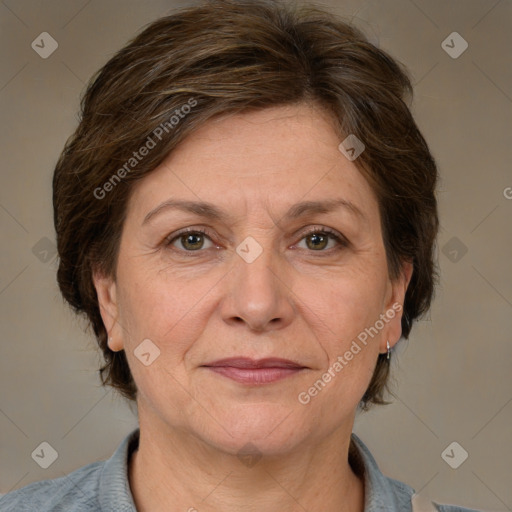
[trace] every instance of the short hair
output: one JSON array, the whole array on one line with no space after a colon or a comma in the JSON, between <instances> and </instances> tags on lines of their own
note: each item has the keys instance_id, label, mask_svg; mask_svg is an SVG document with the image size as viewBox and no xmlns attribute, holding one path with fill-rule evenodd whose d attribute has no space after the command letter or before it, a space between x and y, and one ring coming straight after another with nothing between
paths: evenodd
<instances>
[{"instance_id":1,"label":"short hair","mask_svg":"<svg viewBox=\"0 0 512 512\"><path fill-rule=\"evenodd\" d=\"M409 110L413 87L406 68L368 40L352 23L309 3L299 6L270 0L211 0L180 10L153 22L116 54L92 78L82 98L80 123L66 144L55 168L53 183L54 218L59 256L57 279L63 296L76 312L87 316L105 360L99 372L103 385L110 385L131 401L136 399L137 391L124 351L114 352L108 347L107 333L103 323L93 279L94 269L114 278L127 203L134 184L154 170L184 138L216 116L242 113L278 106L307 104L329 113L342 141L353 134L366 146L354 163L366 178L378 200L383 237L390 279L398 278L404 261L412 262L414 268L403 306L402 337L408 338L413 322L429 309L438 273L434 262L434 245L439 225L435 189L438 176L436 163ZM389 363L385 353L379 355L370 384L359 404L365 411L373 404L387 404L383 394L388 391ZM149 140L156 144L139 161L133 152L149 144Z\"/></svg>"}]
</instances>

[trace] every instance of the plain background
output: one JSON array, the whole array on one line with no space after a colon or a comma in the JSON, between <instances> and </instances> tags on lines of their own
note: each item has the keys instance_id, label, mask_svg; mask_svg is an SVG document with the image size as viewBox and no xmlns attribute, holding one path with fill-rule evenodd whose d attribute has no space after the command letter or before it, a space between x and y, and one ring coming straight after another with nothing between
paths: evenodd
<instances>
[{"instance_id":1,"label":"plain background","mask_svg":"<svg viewBox=\"0 0 512 512\"><path fill-rule=\"evenodd\" d=\"M489 510L512 511L512 278L511 259L512 169L512 6L510 0L370 0L333 0L323 3L360 26L373 41L409 67L415 86L414 115L438 162L441 178L439 197L442 227L437 252L442 279L430 314L413 328L410 339L399 342L393 361L395 403L358 416L354 431L363 439L386 475L408 483L423 495L441 503L452 503ZM35 481L62 476L85 464L109 457L123 437L136 426L136 418L120 397L100 386L97 370L100 361L93 337L63 303L55 281L54 235L51 204L51 176L64 142L76 126L79 97L88 78L147 23L186 3L158 0L137 1L105 0L42 1L6 0L0 3L0 64L1 154L0 217L2 248L0 255L1 344L0 351L0 494ZM30 454L45 440L58 452L58 458L46 471L36 464ZM44 31L58 41L58 50L43 60L30 45ZM457 469L452 469L440 455L455 440L469 455ZM462 55L454 59L441 47L444 40L455 31L470 45ZM452 458L459 458L462 450L457 447Z\"/></svg>"}]
</instances>

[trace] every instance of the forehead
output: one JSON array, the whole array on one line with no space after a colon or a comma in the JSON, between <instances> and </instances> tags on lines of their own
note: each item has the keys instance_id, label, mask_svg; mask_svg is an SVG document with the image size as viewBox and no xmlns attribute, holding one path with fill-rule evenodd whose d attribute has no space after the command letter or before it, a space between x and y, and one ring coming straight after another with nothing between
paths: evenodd
<instances>
[{"instance_id":1,"label":"forehead","mask_svg":"<svg viewBox=\"0 0 512 512\"><path fill-rule=\"evenodd\" d=\"M132 215L143 218L160 203L167 201L184 200L214 204L227 211L236 209L241 216L260 209L271 210L277 215L298 202L342 199L352 204L371 218L378 210L375 195L360 170L338 150L341 141L332 121L324 111L307 105L295 105L278 107L212 119L186 138L156 169L135 185L129 209Z\"/></svg>"}]
</instances>

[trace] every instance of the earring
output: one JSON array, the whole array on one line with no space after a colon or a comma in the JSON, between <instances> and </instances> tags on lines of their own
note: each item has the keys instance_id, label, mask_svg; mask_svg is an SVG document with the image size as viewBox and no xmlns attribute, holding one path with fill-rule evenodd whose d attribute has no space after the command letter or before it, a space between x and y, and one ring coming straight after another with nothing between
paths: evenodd
<instances>
[{"instance_id":1,"label":"earring","mask_svg":"<svg viewBox=\"0 0 512 512\"><path fill-rule=\"evenodd\" d=\"M391 359L390 358L390 348L389 339L387 342L387 360Z\"/></svg>"}]
</instances>

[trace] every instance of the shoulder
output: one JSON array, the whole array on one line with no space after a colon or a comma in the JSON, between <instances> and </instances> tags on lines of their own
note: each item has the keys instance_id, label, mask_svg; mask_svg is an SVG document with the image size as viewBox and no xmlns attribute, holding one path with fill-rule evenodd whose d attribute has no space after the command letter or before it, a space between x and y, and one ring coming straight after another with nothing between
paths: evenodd
<instances>
[{"instance_id":1,"label":"shoulder","mask_svg":"<svg viewBox=\"0 0 512 512\"><path fill-rule=\"evenodd\" d=\"M413 488L403 482L389 477L385 477L396 496L399 505L398 510L417 512L485 512L477 509L463 507L458 505L448 504L442 504L435 501L430 501L418 498Z\"/></svg>"},{"instance_id":2,"label":"shoulder","mask_svg":"<svg viewBox=\"0 0 512 512\"><path fill-rule=\"evenodd\" d=\"M384 475L380 470L378 465L370 451L363 441L354 433L352 433L349 451L349 461L355 472L364 478L365 486L365 511L371 512L379 510L393 510L403 512L484 512L474 509L465 508L457 505L440 504L436 502L427 501L419 496L412 487L403 482Z\"/></svg>"},{"instance_id":3,"label":"shoulder","mask_svg":"<svg viewBox=\"0 0 512 512\"><path fill-rule=\"evenodd\" d=\"M413 488L403 482L389 477L385 477L391 488L392 487L400 506L398 510L417 512L485 512L477 509L463 507L458 505L448 504L442 504L435 501L428 501L419 498L416 494Z\"/></svg>"},{"instance_id":4,"label":"shoulder","mask_svg":"<svg viewBox=\"0 0 512 512\"><path fill-rule=\"evenodd\" d=\"M97 511L99 507L97 499L100 477L104 462L96 462L82 467L60 478L35 482L0 497L0 511L5 512L90 512Z\"/></svg>"},{"instance_id":5,"label":"shoulder","mask_svg":"<svg viewBox=\"0 0 512 512\"><path fill-rule=\"evenodd\" d=\"M446 505L435 503L436 507L439 512L484 512L475 509L462 507L457 505Z\"/></svg>"},{"instance_id":6,"label":"shoulder","mask_svg":"<svg viewBox=\"0 0 512 512\"><path fill-rule=\"evenodd\" d=\"M125 437L109 460L94 462L82 467L62 477L33 483L0 497L0 512L97 512L101 510L107 512L136 512L128 481L128 465L130 454L138 447L139 429L136 429Z\"/></svg>"}]
</instances>

